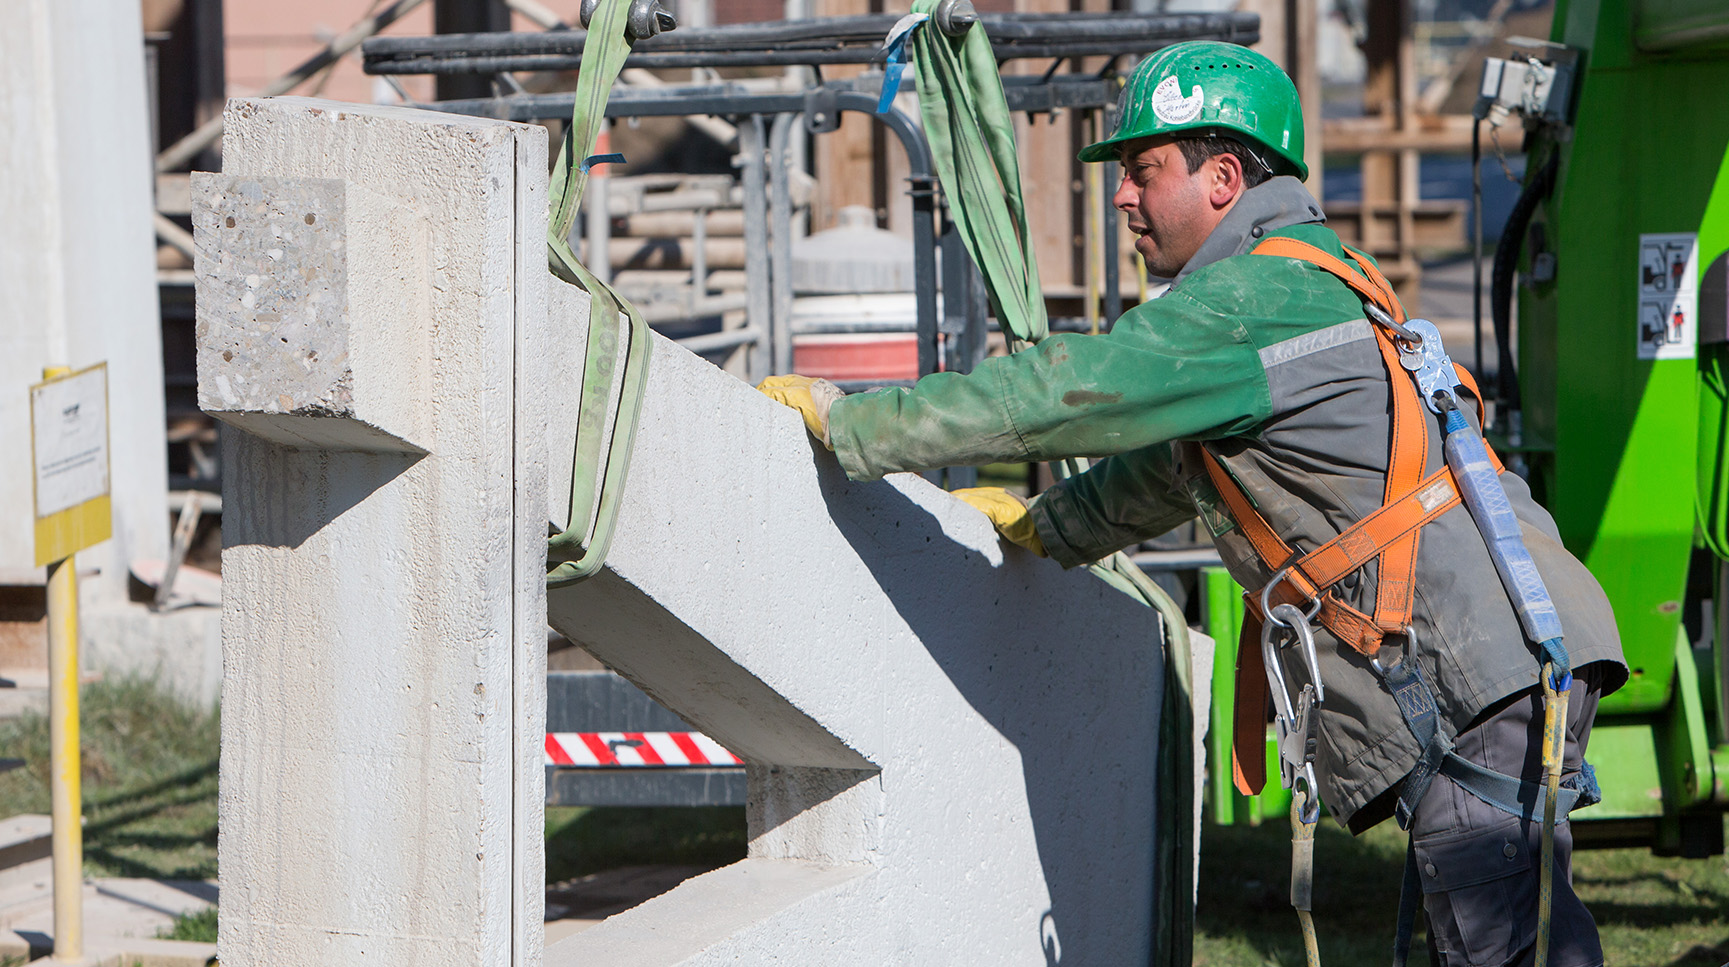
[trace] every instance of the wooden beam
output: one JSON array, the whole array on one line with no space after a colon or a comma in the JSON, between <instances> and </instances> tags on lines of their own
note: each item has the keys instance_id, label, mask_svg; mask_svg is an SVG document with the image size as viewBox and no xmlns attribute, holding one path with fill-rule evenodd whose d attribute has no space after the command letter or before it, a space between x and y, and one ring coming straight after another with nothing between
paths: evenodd
<instances>
[{"instance_id":1,"label":"wooden beam","mask_svg":"<svg viewBox=\"0 0 1729 967\"><path fill-rule=\"evenodd\" d=\"M1386 150L1410 150L1422 152L1464 152L1470 149L1472 118L1468 115L1420 115L1415 118L1413 127L1401 130L1390 127L1382 118L1374 117L1331 119L1322 123L1325 152L1330 155L1352 154Z\"/></svg>"}]
</instances>

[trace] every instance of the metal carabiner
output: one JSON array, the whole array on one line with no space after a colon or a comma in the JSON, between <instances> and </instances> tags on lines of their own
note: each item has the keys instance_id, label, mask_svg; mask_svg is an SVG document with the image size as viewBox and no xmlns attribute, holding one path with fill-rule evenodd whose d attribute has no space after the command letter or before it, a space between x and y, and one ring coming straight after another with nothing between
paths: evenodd
<instances>
[{"instance_id":1,"label":"metal carabiner","mask_svg":"<svg viewBox=\"0 0 1729 967\"><path fill-rule=\"evenodd\" d=\"M1318 601L1315 609L1306 615L1290 603L1275 606L1269 614L1272 623L1290 628L1304 660L1310 681L1315 687L1315 704L1319 705L1324 699L1324 692L1313 631L1310 622L1318 611Z\"/></svg>"},{"instance_id":2,"label":"metal carabiner","mask_svg":"<svg viewBox=\"0 0 1729 967\"><path fill-rule=\"evenodd\" d=\"M1363 305L1366 313L1372 322L1392 330L1401 345L1401 352L1421 353L1425 341L1424 336L1396 321L1383 309L1374 303L1365 301Z\"/></svg>"},{"instance_id":3,"label":"metal carabiner","mask_svg":"<svg viewBox=\"0 0 1729 967\"><path fill-rule=\"evenodd\" d=\"M1313 784L1313 762L1318 734L1318 709L1324 694L1310 619L1320 610L1318 600L1307 615L1295 605L1288 603L1277 604L1264 612L1261 641L1264 667L1275 706L1275 728L1282 786L1289 789L1301 777ZM1293 703L1280 652L1295 642L1309 679ZM1271 601L1263 591L1263 601Z\"/></svg>"},{"instance_id":4,"label":"metal carabiner","mask_svg":"<svg viewBox=\"0 0 1729 967\"><path fill-rule=\"evenodd\" d=\"M1286 682L1280 653L1281 647L1276 638L1281 627L1269 613L1261 625L1261 643L1264 671L1268 680L1269 690L1274 702L1276 723L1287 723L1293 720L1295 714Z\"/></svg>"},{"instance_id":5,"label":"metal carabiner","mask_svg":"<svg viewBox=\"0 0 1729 967\"><path fill-rule=\"evenodd\" d=\"M1314 760L1318 739L1318 707L1314 685L1304 684L1295 705L1295 715L1289 722L1277 721L1278 748L1281 770L1281 782L1284 788L1291 788L1298 777L1307 774L1312 781Z\"/></svg>"}]
</instances>

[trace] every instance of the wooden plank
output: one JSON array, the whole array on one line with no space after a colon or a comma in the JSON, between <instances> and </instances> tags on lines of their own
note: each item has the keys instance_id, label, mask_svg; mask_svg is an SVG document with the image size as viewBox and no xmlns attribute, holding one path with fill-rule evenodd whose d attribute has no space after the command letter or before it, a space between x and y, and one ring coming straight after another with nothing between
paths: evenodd
<instances>
[{"instance_id":1,"label":"wooden plank","mask_svg":"<svg viewBox=\"0 0 1729 967\"><path fill-rule=\"evenodd\" d=\"M1380 117L1369 117L1326 120L1322 126L1326 152L1333 155L1382 150L1407 150L1438 153L1468 151L1470 147L1472 119L1469 115L1418 115L1412 128L1400 130L1389 127Z\"/></svg>"},{"instance_id":2,"label":"wooden plank","mask_svg":"<svg viewBox=\"0 0 1729 967\"><path fill-rule=\"evenodd\" d=\"M1049 286L1074 287L1084 283L1076 267L1082 245L1077 220L1081 183L1074 158L1076 141L1075 112L1069 111L1054 116L1042 115L1031 121L1023 114L1014 120L1022 164L1023 190L1028 212L1029 226L1042 284ZM1068 0L1015 0L1014 11L1021 13L1062 13L1071 11ZM1039 76L1051 66L1047 60L1016 60L1005 66L1008 73Z\"/></svg>"},{"instance_id":3,"label":"wooden plank","mask_svg":"<svg viewBox=\"0 0 1729 967\"><path fill-rule=\"evenodd\" d=\"M836 212L852 204L878 209L873 172L873 128L878 124L874 119L852 112L843 112L839 130L813 137L815 155L813 168L816 182L812 203L810 230L816 232L836 225ZM872 0L812 0L812 13L816 18L865 14L872 11ZM858 76L863 68L851 65L824 67L824 76L844 80ZM887 213L878 211L879 220Z\"/></svg>"}]
</instances>

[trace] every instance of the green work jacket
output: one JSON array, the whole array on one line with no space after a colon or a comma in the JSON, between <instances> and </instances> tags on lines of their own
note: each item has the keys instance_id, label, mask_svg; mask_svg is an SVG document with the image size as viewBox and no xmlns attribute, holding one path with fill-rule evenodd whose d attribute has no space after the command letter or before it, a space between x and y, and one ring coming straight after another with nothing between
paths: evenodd
<instances>
[{"instance_id":1,"label":"green work jacket","mask_svg":"<svg viewBox=\"0 0 1729 967\"><path fill-rule=\"evenodd\" d=\"M1065 567L1088 563L1201 516L1232 575L1247 588L1260 588L1271 576L1222 508L1198 458L1203 444L1217 456L1288 544L1300 551L1317 547L1381 505L1388 455L1390 399L1387 371L1357 295L1326 271L1294 259L1245 254L1269 234L1296 238L1342 257L1343 247L1301 182L1282 176L1246 192L1163 296L1128 311L1106 335L1060 334L1016 355L985 359L971 374L931 374L913 385L847 396L830 408L829 436L841 465L853 480L954 465L1086 457L1104 460L1033 501L1033 521L1050 556ZM1498 700L1536 684L1538 665L1467 511L1460 506L1423 529L1411 638L1455 735ZM1418 750L1393 700L1365 658L1317 628L1325 692L1316 762L1323 800L1342 823L1388 790L1414 765ZM1602 661L1605 692L1624 682L1625 668L1608 600L1588 571L1561 546L1555 526L1518 477L1502 476L1534 557L1559 608L1576 669ZM1333 588L1354 608L1373 613L1376 569L1373 563ZM1439 425L1430 420L1429 473L1444 462ZM1285 667L1293 695L1308 677L1297 661Z\"/></svg>"}]
</instances>

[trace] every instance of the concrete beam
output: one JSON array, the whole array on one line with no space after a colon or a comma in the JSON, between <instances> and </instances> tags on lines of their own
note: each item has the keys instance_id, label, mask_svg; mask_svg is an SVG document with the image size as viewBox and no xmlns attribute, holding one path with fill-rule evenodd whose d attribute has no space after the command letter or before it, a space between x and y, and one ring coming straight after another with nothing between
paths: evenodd
<instances>
[{"instance_id":1,"label":"concrete beam","mask_svg":"<svg viewBox=\"0 0 1729 967\"><path fill-rule=\"evenodd\" d=\"M201 403L240 432L225 436L223 741L219 855L224 879L219 955L224 965L532 965L540 963L544 868L540 747L544 724L545 370L533 348L545 341L546 134L541 127L301 98L232 101L227 111L223 173L194 181Z\"/></svg>"},{"instance_id":2,"label":"concrete beam","mask_svg":"<svg viewBox=\"0 0 1729 967\"><path fill-rule=\"evenodd\" d=\"M1096 580L1001 545L985 518L916 476L851 484L792 412L665 340L655 336L648 391L615 542L603 574L547 597L552 625L749 763L750 860L699 878L547 949L547 965L640 965L792 962L1022 964L1143 962L1147 955L1153 897L1154 768L1161 679L1161 643L1153 613ZM554 371L578 373L587 315L583 296L555 281L551 295ZM575 393L554 396L550 440L555 505L567 494Z\"/></svg>"}]
</instances>

